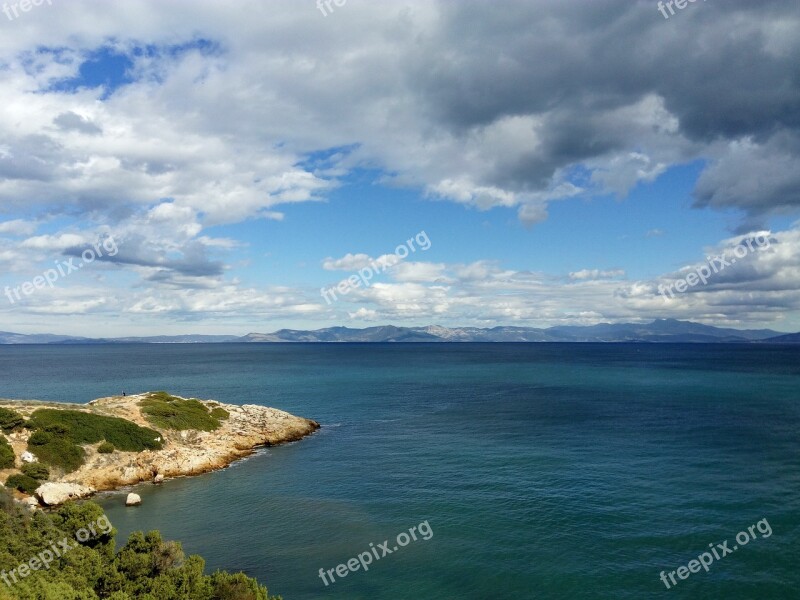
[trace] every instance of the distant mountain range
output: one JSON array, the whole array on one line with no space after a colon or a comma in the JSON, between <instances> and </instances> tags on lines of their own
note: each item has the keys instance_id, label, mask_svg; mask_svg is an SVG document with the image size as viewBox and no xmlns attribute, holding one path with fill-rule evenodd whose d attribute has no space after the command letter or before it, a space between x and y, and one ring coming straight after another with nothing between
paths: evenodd
<instances>
[{"instance_id":1,"label":"distant mountain range","mask_svg":"<svg viewBox=\"0 0 800 600\"><path fill-rule=\"evenodd\" d=\"M0 332L0 345L5 344L100 344L123 343L215 343L244 341L242 337L231 335L189 335L167 336L108 338L92 338L47 334L36 334L30 335L5 332Z\"/></svg>"},{"instance_id":2,"label":"distant mountain range","mask_svg":"<svg viewBox=\"0 0 800 600\"><path fill-rule=\"evenodd\" d=\"M560 326L545 328L511 327L477 328L472 327L448 328L440 326L412 327L380 326L358 329L343 327L332 327L312 331L283 329L272 333L252 333L245 336L211 335L191 335L113 338L91 338L62 336L50 334L30 335L0 332L0 344L102 344L125 343L271 343L326 342L332 343L475 342L595 342L615 343L624 342L719 343L767 343L800 344L800 333L786 334L768 329L756 330L743 330L710 326L692 322L669 319L659 319L647 324L600 324L592 326Z\"/></svg>"}]
</instances>

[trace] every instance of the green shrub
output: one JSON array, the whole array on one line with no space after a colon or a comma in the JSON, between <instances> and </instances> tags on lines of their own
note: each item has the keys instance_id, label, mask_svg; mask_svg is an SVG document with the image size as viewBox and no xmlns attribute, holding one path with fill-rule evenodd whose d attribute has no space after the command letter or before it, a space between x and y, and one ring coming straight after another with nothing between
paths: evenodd
<instances>
[{"instance_id":1,"label":"green shrub","mask_svg":"<svg viewBox=\"0 0 800 600\"><path fill-rule=\"evenodd\" d=\"M220 407L217 407L212 409L210 413L213 418L220 420L226 420L229 418L230 414L228 411Z\"/></svg>"},{"instance_id":2,"label":"green shrub","mask_svg":"<svg viewBox=\"0 0 800 600\"><path fill-rule=\"evenodd\" d=\"M24 464L21 469L23 474L40 481L47 481L50 475L48 467L45 465L37 462L33 463Z\"/></svg>"},{"instance_id":3,"label":"green shrub","mask_svg":"<svg viewBox=\"0 0 800 600\"><path fill-rule=\"evenodd\" d=\"M11 489L16 489L22 492L32 495L41 484L39 481L25 474L13 474L7 480L5 486Z\"/></svg>"},{"instance_id":4,"label":"green shrub","mask_svg":"<svg viewBox=\"0 0 800 600\"><path fill-rule=\"evenodd\" d=\"M0 436L0 469L13 468L15 465L15 455L12 448L6 439L2 436Z\"/></svg>"},{"instance_id":5,"label":"green shrub","mask_svg":"<svg viewBox=\"0 0 800 600\"><path fill-rule=\"evenodd\" d=\"M0 429L6 432L9 432L24 425L25 421L24 417L20 414L13 410L4 408L0 408Z\"/></svg>"},{"instance_id":6,"label":"green shrub","mask_svg":"<svg viewBox=\"0 0 800 600\"><path fill-rule=\"evenodd\" d=\"M62 469L68 473L78 469L85 461L85 452L81 445L103 442L109 444L112 452L116 449L129 452L139 452L150 449L159 449L163 447L159 433L152 429L141 427L125 419L94 414L75 410L39 409L32 414L28 424L35 429L28 442L29 448L45 464Z\"/></svg>"},{"instance_id":7,"label":"green shrub","mask_svg":"<svg viewBox=\"0 0 800 600\"><path fill-rule=\"evenodd\" d=\"M64 437L54 437L50 434L44 434L50 436L48 442L33 445L31 440L38 434L43 432L36 432L29 441L29 450L34 453L41 463L57 468L62 469L66 474L74 471L84 464L85 460L85 452L83 448L75 444L71 439Z\"/></svg>"},{"instance_id":8,"label":"green shrub","mask_svg":"<svg viewBox=\"0 0 800 600\"><path fill-rule=\"evenodd\" d=\"M50 433L56 436L64 436L70 434L71 430L69 426L64 423L58 422L53 422L40 427L46 432ZM38 426L34 421L33 426Z\"/></svg>"},{"instance_id":9,"label":"green shrub","mask_svg":"<svg viewBox=\"0 0 800 600\"><path fill-rule=\"evenodd\" d=\"M115 449L114 445L106 441L105 441L99 445L97 451L102 454L109 454L114 453Z\"/></svg>"},{"instance_id":10,"label":"green shrub","mask_svg":"<svg viewBox=\"0 0 800 600\"><path fill-rule=\"evenodd\" d=\"M40 409L32 413L30 421L38 429L51 433L56 429L62 429L69 438L76 444L93 444L104 440L114 445L117 450L128 452L140 452L146 450L155 450L163 447L163 442L155 440L161 437L158 432L152 429L141 427L134 423L125 419L94 414L80 411L51 409Z\"/></svg>"},{"instance_id":11,"label":"green shrub","mask_svg":"<svg viewBox=\"0 0 800 600\"><path fill-rule=\"evenodd\" d=\"M31 570L25 578L16 582L12 589L0 582L0 599L43 600L85 600L103 598L110 600L279 600L255 581L241 574L231 575L224 573L204 574L204 560L197 556L184 557L179 543L165 541L157 532L131 534L129 541L115 553L117 533L98 505L92 502L66 504L53 512L37 511L33 515L22 510L12 499L8 491L0 487L0 572L9 573L29 557L34 557L58 539L75 540L78 529L93 526L98 535L78 544L74 542L68 554L50 564L48 569Z\"/></svg>"},{"instance_id":12,"label":"green shrub","mask_svg":"<svg viewBox=\"0 0 800 600\"><path fill-rule=\"evenodd\" d=\"M212 431L220 428L221 420L229 418L229 413L220 407L211 410L203 403L194 399L181 399L170 395L163 391L152 393L139 404L147 420L154 425L161 428L181 431L188 430Z\"/></svg>"},{"instance_id":13,"label":"green shrub","mask_svg":"<svg viewBox=\"0 0 800 600\"><path fill-rule=\"evenodd\" d=\"M2 535L3 531L3 518L14 517L20 513L20 508L14 500L12 495L7 492L3 487L0 487L0 539L5 539L5 536Z\"/></svg>"},{"instance_id":14,"label":"green shrub","mask_svg":"<svg viewBox=\"0 0 800 600\"><path fill-rule=\"evenodd\" d=\"M233 574L217 571L211 577L211 582L213 590L213 599L218 600L269 600L268 591L255 580L248 577L242 573Z\"/></svg>"},{"instance_id":15,"label":"green shrub","mask_svg":"<svg viewBox=\"0 0 800 600\"><path fill-rule=\"evenodd\" d=\"M51 433L43 431L35 431L29 438L28 443L29 447L32 446L42 446L48 444L53 441L54 437Z\"/></svg>"}]
</instances>

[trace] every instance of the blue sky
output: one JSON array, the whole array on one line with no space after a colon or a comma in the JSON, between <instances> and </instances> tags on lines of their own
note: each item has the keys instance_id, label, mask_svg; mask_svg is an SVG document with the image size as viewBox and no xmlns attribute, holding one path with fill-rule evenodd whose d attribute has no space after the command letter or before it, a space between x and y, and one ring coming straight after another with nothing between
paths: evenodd
<instances>
[{"instance_id":1,"label":"blue sky","mask_svg":"<svg viewBox=\"0 0 800 600\"><path fill-rule=\"evenodd\" d=\"M508 2L501 15L489 3L400 2L377 6L354 0L323 16L315 4L244 2L236 12L211 2L135 3L126 9L86 2L36 7L7 20L1 16L0 216L0 330L113 336L171 333L235 333L343 325L548 325L638 321L669 317L727 326L799 330L800 91L796 74L800 45L789 24L799 24L800 12L792 2L693 6L666 21L649 2L608 2L603 10L577 2ZM327 303L320 293L386 257L423 231L431 247L416 251ZM669 297L659 292L708 264L708 256L726 255L755 238L766 241L708 280ZM70 259L87 263L69 273L52 273Z\"/></svg>"}]
</instances>

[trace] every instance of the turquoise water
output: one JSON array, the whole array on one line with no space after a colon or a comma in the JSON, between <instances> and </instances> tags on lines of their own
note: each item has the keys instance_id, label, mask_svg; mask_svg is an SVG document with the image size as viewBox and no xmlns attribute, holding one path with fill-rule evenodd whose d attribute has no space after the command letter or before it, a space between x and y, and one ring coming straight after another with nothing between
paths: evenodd
<instances>
[{"instance_id":1,"label":"turquoise water","mask_svg":"<svg viewBox=\"0 0 800 600\"><path fill-rule=\"evenodd\" d=\"M269 449L222 472L138 487L144 506L126 510L118 494L100 500L123 536L136 529L157 528L207 559L209 568L242 569L288 600L325 598L356 599L657 598L797 598L800 584L796 561L800 530L800 351L787 347L750 346L509 344L431 345L235 345L0 346L0 396L81 402L103 395L159 389L233 403L261 403L315 419L324 424L320 433L295 444ZM389 540L427 520L434 537L415 541L326 587L317 574ZM755 528L755 539L667 590L658 573L674 571L724 539L732 549L735 535L765 518L773 533L766 538Z\"/></svg>"}]
</instances>

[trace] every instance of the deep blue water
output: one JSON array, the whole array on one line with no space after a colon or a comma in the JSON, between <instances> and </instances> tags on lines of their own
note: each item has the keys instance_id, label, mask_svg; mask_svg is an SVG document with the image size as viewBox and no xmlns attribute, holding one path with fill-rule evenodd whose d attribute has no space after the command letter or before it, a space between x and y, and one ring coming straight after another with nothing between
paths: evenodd
<instances>
[{"instance_id":1,"label":"deep blue water","mask_svg":"<svg viewBox=\"0 0 800 600\"><path fill-rule=\"evenodd\" d=\"M100 499L113 523L125 537L131 530L156 528L207 559L209 568L242 569L288 600L327 598L383 600L413 599L462 600L553 598L797 598L800 580L796 563L800 532L800 350L787 347L739 345L537 344L399 345L230 345L0 346L0 396L78 402L116 393L164 389L180 395L273 406L321 421L323 430L301 442L265 451L222 472L138 487L144 506L126 510L119 494ZM378 545L427 520L434 537L414 542L325 588L318 574ZM658 573L674 571L724 539L739 549L667 590ZM773 532L768 538L755 528L755 539L739 548L733 537L760 521Z\"/></svg>"}]
</instances>

